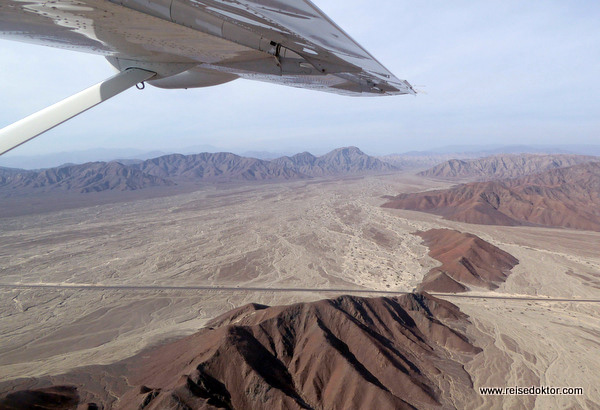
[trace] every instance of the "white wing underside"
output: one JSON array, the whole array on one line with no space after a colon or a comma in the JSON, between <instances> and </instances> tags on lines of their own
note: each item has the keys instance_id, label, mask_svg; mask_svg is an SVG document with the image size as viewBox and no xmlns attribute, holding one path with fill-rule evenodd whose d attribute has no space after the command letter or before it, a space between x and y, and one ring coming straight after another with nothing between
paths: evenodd
<instances>
[{"instance_id":1,"label":"white wing underside","mask_svg":"<svg viewBox=\"0 0 600 410\"><path fill-rule=\"evenodd\" d=\"M211 86L242 78L350 95L387 95L415 93L409 83L394 76L308 0L0 0L0 37L104 55L121 73L0 130L0 155L102 102L140 81L164 88L185 88Z\"/></svg>"},{"instance_id":2,"label":"white wing underside","mask_svg":"<svg viewBox=\"0 0 600 410\"><path fill-rule=\"evenodd\" d=\"M220 84L239 77L350 95L377 95L414 94L412 87L405 80L399 80L309 1L305 0L113 0L0 0L0 37L100 54L121 70L136 67L157 72L157 79L149 83L166 88L182 88Z\"/></svg>"}]
</instances>

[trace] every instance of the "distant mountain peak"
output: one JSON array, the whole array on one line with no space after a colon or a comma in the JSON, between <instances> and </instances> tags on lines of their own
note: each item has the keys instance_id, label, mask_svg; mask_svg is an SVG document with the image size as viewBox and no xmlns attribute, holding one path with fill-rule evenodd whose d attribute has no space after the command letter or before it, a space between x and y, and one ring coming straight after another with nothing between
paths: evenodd
<instances>
[{"instance_id":1,"label":"distant mountain peak","mask_svg":"<svg viewBox=\"0 0 600 410\"><path fill-rule=\"evenodd\" d=\"M0 168L0 189L15 194L19 191L34 189L50 190L59 189L80 192L94 192L108 190L135 190L151 186L172 185L177 182L210 181L250 181L303 179L309 177L393 171L394 167L376 158L367 155L355 147L340 148L320 157L316 157L308 152L303 152L290 157L282 157L270 161L241 156L228 152L209 153L205 152L191 155L169 154L143 161L128 161L92 162L80 165L68 165L37 171L30 171Z\"/></svg>"},{"instance_id":2,"label":"distant mountain peak","mask_svg":"<svg viewBox=\"0 0 600 410\"><path fill-rule=\"evenodd\" d=\"M561 168L583 163L598 161L599 157L567 154L501 154L475 159L451 159L430 169L420 172L419 175L423 176L450 179L458 178L480 180L514 178L537 173L552 169Z\"/></svg>"},{"instance_id":3,"label":"distant mountain peak","mask_svg":"<svg viewBox=\"0 0 600 410\"><path fill-rule=\"evenodd\" d=\"M333 150L329 153L342 152L354 153L360 155L366 155L365 153L361 151L358 147L354 146L348 146L346 147L341 147Z\"/></svg>"},{"instance_id":4,"label":"distant mountain peak","mask_svg":"<svg viewBox=\"0 0 600 410\"><path fill-rule=\"evenodd\" d=\"M352 174L383 172L389 172L397 169L393 166L381 160L366 154L356 147L351 146L339 148L321 156L317 157L307 152L300 153L290 157L282 157L271 161L287 167L291 167L306 175L313 176L320 176Z\"/></svg>"}]
</instances>

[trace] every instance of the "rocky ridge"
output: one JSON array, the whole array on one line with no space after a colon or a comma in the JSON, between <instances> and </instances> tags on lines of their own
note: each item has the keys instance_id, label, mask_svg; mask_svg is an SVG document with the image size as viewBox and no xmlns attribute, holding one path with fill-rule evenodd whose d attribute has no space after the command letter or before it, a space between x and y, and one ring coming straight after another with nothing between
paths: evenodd
<instances>
[{"instance_id":1,"label":"rocky ridge","mask_svg":"<svg viewBox=\"0 0 600 410\"><path fill-rule=\"evenodd\" d=\"M204 153L192 155L171 154L144 161L131 162L127 164L115 161L111 162L95 162L78 165L69 165L36 171L0 168L0 193L5 195L26 192L66 191L84 193L106 191L132 191L151 187L168 186L184 183L203 181L221 182L230 181L250 181L295 180L321 176L346 175L394 171L394 167L364 153L354 146L335 150L323 156L316 157L309 153L298 154L291 157L284 157L269 161L239 156L231 153Z\"/></svg>"},{"instance_id":2,"label":"rocky ridge","mask_svg":"<svg viewBox=\"0 0 600 410\"><path fill-rule=\"evenodd\" d=\"M394 197L389 197L383 207L421 211L440 215L447 219L463 222L479 224L517 226L521 225L536 226L561 227L576 229L600 231L600 162L592 162L564 168L559 168L515 179L461 184L448 189L415 193L404 193Z\"/></svg>"},{"instance_id":3,"label":"rocky ridge","mask_svg":"<svg viewBox=\"0 0 600 410\"><path fill-rule=\"evenodd\" d=\"M490 289L496 289L501 283L505 281L511 269L519 263L518 259L475 235L448 229L433 229L415 234L423 238L425 244L430 250L428 255L442 263L442 265L432 269L427 273L419 286L420 290L432 292L463 292L469 290L468 285Z\"/></svg>"},{"instance_id":4,"label":"rocky ridge","mask_svg":"<svg viewBox=\"0 0 600 410\"><path fill-rule=\"evenodd\" d=\"M560 154L548 155L522 154L488 156L484 158L462 160L458 159L451 159L430 169L421 172L417 175L447 179L468 179L483 180L516 178L551 170L600 160L598 157L591 156Z\"/></svg>"},{"instance_id":5,"label":"rocky ridge","mask_svg":"<svg viewBox=\"0 0 600 410\"><path fill-rule=\"evenodd\" d=\"M56 190L69 191L81 193L99 192L108 190L121 191L127 191L141 189L149 187L175 185L172 181L145 173L129 166L116 162L95 162L79 165L71 165L37 171L11 170L0 170L0 187L3 191L18 190L39 190L43 191Z\"/></svg>"},{"instance_id":6,"label":"rocky ridge","mask_svg":"<svg viewBox=\"0 0 600 410\"><path fill-rule=\"evenodd\" d=\"M114 405L119 408L172 409L204 408L255 409L282 408L312 409L421 408L453 407L454 403L468 402L474 392L471 381L462 364L480 351L463 333L469 319L450 303L422 292L398 297L366 298L347 296L315 302L273 307L251 304L233 310L215 319L196 334L144 352L117 365L98 367L36 382L35 389L30 381L11 386L10 393L0 400L0 406L10 408L38 396L51 385L60 391L69 390L68 398L82 408L97 408ZM91 389L85 383L104 386ZM116 393L120 398L118 402L113 401ZM73 386L79 386L76 393L72 391Z\"/></svg>"},{"instance_id":7,"label":"rocky ridge","mask_svg":"<svg viewBox=\"0 0 600 410\"><path fill-rule=\"evenodd\" d=\"M365 154L359 149L355 147L347 147L334 150L320 157L316 157L309 153L305 152L289 157L282 157L271 161L282 165L286 168L293 169L310 176L319 176L373 172L390 172L396 170L397 168L379 159Z\"/></svg>"}]
</instances>

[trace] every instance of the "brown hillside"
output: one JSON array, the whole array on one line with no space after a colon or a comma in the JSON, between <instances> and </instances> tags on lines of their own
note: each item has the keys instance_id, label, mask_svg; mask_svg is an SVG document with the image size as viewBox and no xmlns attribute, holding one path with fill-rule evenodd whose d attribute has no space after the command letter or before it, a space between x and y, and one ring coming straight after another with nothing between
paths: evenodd
<instances>
[{"instance_id":1,"label":"brown hillside","mask_svg":"<svg viewBox=\"0 0 600 410\"><path fill-rule=\"evenodd\" d=\"M133 168L117 162L94 162L78 165L71 165L37 171L16 170L0 172L0 189L5 192L24 190L52 191L57 190L85 193L111 190L122 191L129 191L157 186L172 186L173 182L159 177L150 175Z\"/></svg>"},{"instance_id":2,"label":"brown hillside","mask_svg":"<svg viewBox=\"0 0 600 410\"><path fill-rule=\"evenodd\" d=\"M237 180L258 181L274 179L290 179L305 178L306 176L293 169L288 169L272 162L251 158L243 157L230 153L220 152L222 153L205 153L190 155L172 154L148 160L132 166L148 174L164 178L182 178L192 180Z\"/></svg>"},{"instance_id":3,"label":"brown hillside","mask_svg":"<svg viewBox=\"0 0 600 410\"><path fill-rule=\"evenodd\" d=\"M391 198L383 207L422 211L441 215L448 219L470 223L494 225L536 225L600 231L600 162L582 164L565 168L560 168L521 178L509 180L463 184L444 190L405 194Z\"/></svg>"},{"instance_id":4,"label":"brown hillside","mask_svg":"<svg viewBox=\"0 0 600 410\"><path fill-rule=\"evenodd\" d=\"M368 173L385 172L389 172L397 169L397 168L381 160L366 154L356 147L345 147L336 149L320 157L316 157L307 152L302 153L289 157L283 157L270 161L309 176L319 176Z\"/></svg>"},{"instance_id":5,"label":"brown hillside","mask_svg":"<svg viewBox=\"0 0 600 410\"><path fill-rule=\"evenodd\" d=\"M73 386L53 386L48 388L36 389L20 391L9 394L4 398L0 400L0 408L4 410L41 409L49 409L64 410L77 409L80 402L79 396L77 392L77 388Z\"/></svg>"},{"instance_id":6,"label":"brown hillside","mask_svg":"<svg viewBox=\"0 0 600 410\"><path fill-rule=\"evenodd\" d=\"M424 278L419 288L426 291L443 292L460 292L468 290L468 285L493 289L497 288L499 283L504 282L510 271L519 261L511 255L474 235L448 229L434 229L424 232L417 232L416 235L422 237L429 248L429 255L443 264L431 270Z\"/></svg>"},{"instance_id":7,"label":"brown hillside","mask_svg":"<svg viewBox=\"0 0 600 410\"><path fill-rule=\"evenodd\" d=\"M274 307L252 304L234 310L215 319L197 334L144 352L123 362L109 366L97 366L37 381L27 380L0 387L12 394L0 400L1 409L9 403L28 403L48 390L48 384L74 385L79 387L64 397L53 397L52 400L76 400L81 404L128 409L158 409L221 408L240 409L309 408L348 409L453 407L455 403L468 401L473 391L471 380L462 365L481 350L471 344L461 331L468 323L467 317L452 304L422 292L394 298L366 298L343 296L336 299ZM55 386L55 390L64 391L64 387Z\"/></svg>"},{"instance_id":8,"label":"brown hillside","mask_svg":"<svg viewBox=\"0 0 600 410\"><path fill-rule=\"evenodd\" d=\"M269 308L253 305L238 309L214 320L207 329L195 335L152 351L129 379L137 388L127 393L119 403L122 408L134 408L145 402L148 409L214 406L245 409L300 408L424 408L448 403L443 384L448 382L470 388L470 379L460 364L450 359L450 353L477 353L479 349L471 345L464 336L442 323L436 316L453 321L466 319L455 306L425 294L369 299L346 296L331 300Z\"/></svg>"},{"instance_id":9,"label":"brown hillside","mask_svg":"<svg viewBox=\"0 0 600 410\"><path fill-rule=\"evenodd\" d=\"M482 180L516 178L558 168L562 168L584 163L599 161L598 157L578 155L555 154L551 155L519 154L506 155L496 155L483 158L463 160L452 159L418 174L422 176L450 179L469 179Z\"/></svg>"}]
</instances>

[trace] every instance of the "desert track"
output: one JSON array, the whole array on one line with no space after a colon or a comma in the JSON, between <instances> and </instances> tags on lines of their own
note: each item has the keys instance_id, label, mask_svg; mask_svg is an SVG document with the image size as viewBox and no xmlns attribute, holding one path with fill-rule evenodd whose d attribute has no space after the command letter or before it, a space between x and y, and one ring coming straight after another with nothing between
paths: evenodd
<instances>
[{"instance_id":1,"label":"desert track","mask_svg":"<svg viewBox=\"0 0 600 410\"><path fill-rule=\"evenodd\" d=\"M325 292L351 294L366 294L399 295L412 293L405 291L394 291L363 289L335 288L293 288L247 287L215 286L182 286L126 285L82 284L54 284L48 283L28 284L12 283L10 284L0 284L0 288L11 289L35 289L39 288L48 289L69 289L98 291L107 290L155 290L164 291L193 290L212 291L235 292L318 292L320 293ZM600 303L600 299L561 298L520 296L480 295L459 294L445 293L431 293L429 294L439 297L443 297L477 299L489 299L531 301L560 302Z\"/></svg>"}]
</instances>

